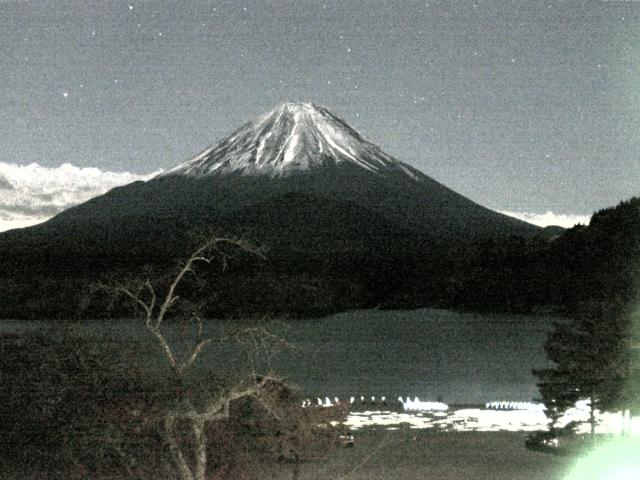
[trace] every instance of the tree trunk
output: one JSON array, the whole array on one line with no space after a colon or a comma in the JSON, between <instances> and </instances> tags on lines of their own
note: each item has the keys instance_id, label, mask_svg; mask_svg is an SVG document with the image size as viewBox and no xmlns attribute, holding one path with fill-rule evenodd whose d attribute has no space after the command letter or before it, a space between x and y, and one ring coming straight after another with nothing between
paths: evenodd
<instances>
[{"instance_id":1,"label":"tree trunk","mask_svg":"<svg viewBox=\"0 0 640 480\"><path fill-rule=\"evenodd\" d=\"M595 416L595 401L593 393L590 397L590 431L592 442L595 446L595 425L596 421Z\"/></svg>"},{"instance_id":2,"label":"tree trunk","mask_svg":"<svg viewBox=\"0 0 640 480\"><path fill-rule=\"evenodd\" d=\"M631 429L631 418L630 411L631 410L627 409L622 412L623 417L622 422L622 436L627 437L629 436Z\"/></svg>"},{"instance_id":3,"label":"tree trunk","mask_svg":"<svg viewBox=\"0 0 640 480\"><path fill-rule=\"evenodd\" d=\"M194 476L184 457L183 453L174 435L174 428L175 418L173 414L169 413L165 418L165 437L167 442L180 480L195 480Z\"/></svg>"},{"instance_id":4,"label":"tree trunk","mask_svg":"<svg viewBox=\"0 0 640 480\"><path fill-rule=\"evenodd\" d=\"M206 474L207 460L206 443L205 422L202 420L193 420L192 426L193 430L195 446L194 450L195 456L195 480L205 480Z\"/></svg>"}]
</instances>

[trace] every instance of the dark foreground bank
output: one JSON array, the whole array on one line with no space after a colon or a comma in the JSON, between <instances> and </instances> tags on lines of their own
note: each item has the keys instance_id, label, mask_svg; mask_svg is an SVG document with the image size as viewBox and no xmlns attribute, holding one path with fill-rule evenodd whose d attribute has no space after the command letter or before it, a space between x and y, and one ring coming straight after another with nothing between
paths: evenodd
<instances>
[{"instance_id":1,"label":"dark foreground bank","mask_svg":"<svg viewBox=\"0 0 640 480\"><path fill-rule=\"evenodd\" d=\"M573 458L538 453L527 449L524 444L527 433L521 432L440 432L404 429L393 431L371 430L356 433L354 447L340 450L321 463L304 465L300 480L344 478L351 480L410 480L423 479L446 480L482 479L501 480L540 480L563 479L573 463Z\"/></svg>"},{"instance_id":2,"label":"dark foreground bank","mask_svg":"<svg viewBox=\"0 0 640 480\"><path fill-rule=\"evenodd\" d=\"M278 480L292 479L305 480L327 480L331 479L358 480L413 480L422 479L445 480L561 480L568 474L574 462L572 458L539 453L526 449L524 445L526 433L502 432L438 432L409 430L385 431L372 429L356 434L354 448L341 448L325 459L300 465L297 474L294 473L295 466L279 462L258 474L260 478ZM2 478L24 480L42 478L42 472L5 472Z\"/></svg>"}]
</instances>

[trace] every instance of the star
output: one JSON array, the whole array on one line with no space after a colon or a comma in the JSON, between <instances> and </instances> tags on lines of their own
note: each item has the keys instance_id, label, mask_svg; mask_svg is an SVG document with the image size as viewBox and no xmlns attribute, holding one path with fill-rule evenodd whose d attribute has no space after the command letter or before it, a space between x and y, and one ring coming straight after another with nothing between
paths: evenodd
<instances>
[{"instance_id":1,"label":"star","mask_svg":"<svg viewBox=\"0 0 640 480\"><path fill-rule=\"evenodd\" d=\"M67 98L69 95L69 93L67 92L63 92L62 94L64 98Z\"/></svg>"},{"instance_id":2,"label":"star","mask_svg":"<svg viewBox=\"0 0 640 480\"><path fill-rule=\"evenodd\" d=\"M133 10L133 6L131 5L128 6L129 10Z\"/></svg>"}]
</instances>

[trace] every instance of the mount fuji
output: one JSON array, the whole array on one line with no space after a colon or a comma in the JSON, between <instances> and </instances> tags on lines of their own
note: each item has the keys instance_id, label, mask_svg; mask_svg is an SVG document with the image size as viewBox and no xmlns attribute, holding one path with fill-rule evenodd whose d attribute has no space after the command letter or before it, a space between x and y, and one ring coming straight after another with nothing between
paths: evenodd
<instances>
[{"instance_id":1,"label":"mount fuji","mask_svg":"<svg viewBox=\"0 0 640 480\"><path fill-rule=\"evenodd\" d=\"M513 234L525 236L537 235L541 229L532 225L487 209L456 193L412 167L388 155L323 107L306 103L284 103L265 115L244 125L226 138L192 158L147 182L138 182L113 190L105 195L62 213L48 223L53 225L102 217L143 216L150 215L198 222L197 217L209 218L213 211L220 213L235 211L237 217L243 207L259 206L261 202L290 194L349 203L369 210L401 226L420 230L421 235L438 240L463 237L476 240Z\"/></svg>"},{"instance_id":2,"label":"mount fuji","mask_svg":"<svg viewBox=\"0 0 640 480\"><path fill-rule=\"evenodd\" d=\"M322 106L306 103L284 103L188 160L146 182L139 181L118 188L65 211L41 225L0 234L0 251L7 252L0 261L6 276L31 275L74 278L97 277L115 269L124 270L145 264L161 264L182 254L190 231L214 230L219 233L241 235L268 248L268 265L259 271L247 267L233 281L226 279L218 288L237 291L241 282L244 292L228 310L240 311L258 297L280 305L276 311L334 310L384 303L418 277L429 277L435 263L442 264L442 256L481 241L515 235L528 238L545 235L543 229L487 209L453 191L414 168L390 156ZM438 283L433 274L427 282Z\"/></svg>"}]
</instances>

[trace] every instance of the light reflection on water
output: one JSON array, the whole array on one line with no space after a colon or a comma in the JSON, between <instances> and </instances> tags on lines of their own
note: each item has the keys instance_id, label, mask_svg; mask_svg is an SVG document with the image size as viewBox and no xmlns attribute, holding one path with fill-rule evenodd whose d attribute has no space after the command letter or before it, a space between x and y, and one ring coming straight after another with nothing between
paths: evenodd
<instances>
[{"instance_id":1,"label":"light reflection on water","mask_svg":"<svg viewBox=\"0 0 640 480\"><path fill-rule=\"evenodd\" d=\"M542 408L533 408L525 410L497 410L478 408L452 408L446 412L399 412L380 410L352 411L344 424L352 430L356 430L366 427L376 427L386 429L408 428L413 429L432 429L444 431L532 431L545 430L548 426L548 420ZM623 432L623 417L621 413L598 412L596 416L598 423L596 431L600 433L619 434ZM589 429L588 421L589 415L588 409L579 404L576 408L569 409L563 418L559 421L558 426L563 426L573 421L582 422L577 429L577 433L588 433ZM626 430L636 434L640 434L640 417L633 417Z\"/></svg>"}]
</instances>

